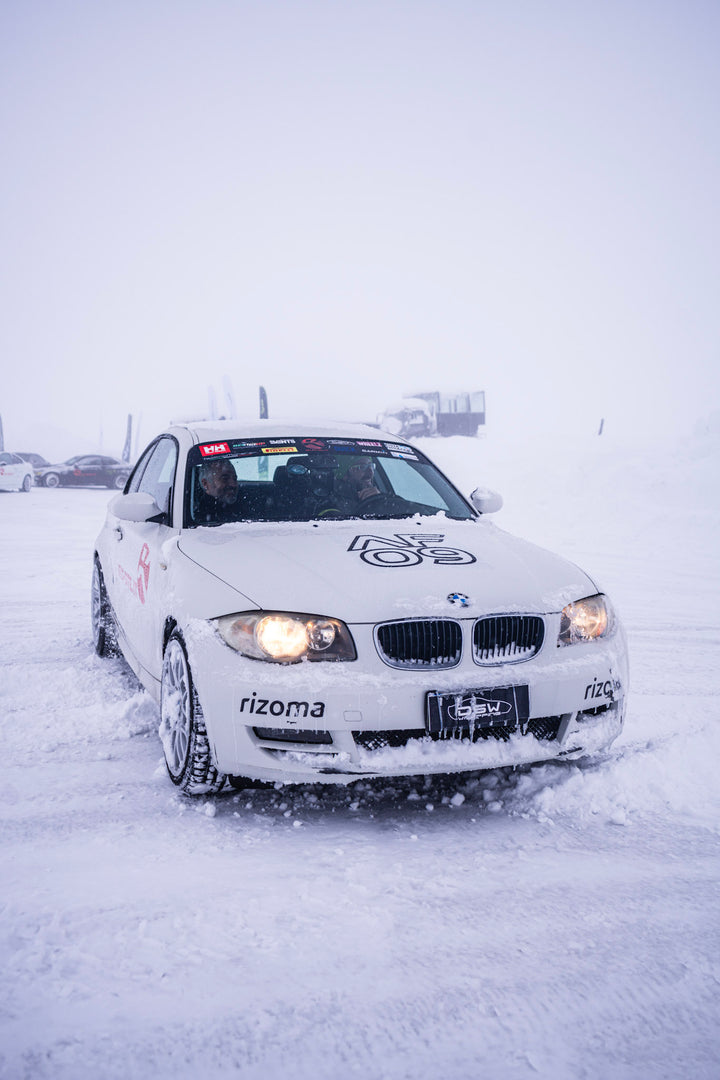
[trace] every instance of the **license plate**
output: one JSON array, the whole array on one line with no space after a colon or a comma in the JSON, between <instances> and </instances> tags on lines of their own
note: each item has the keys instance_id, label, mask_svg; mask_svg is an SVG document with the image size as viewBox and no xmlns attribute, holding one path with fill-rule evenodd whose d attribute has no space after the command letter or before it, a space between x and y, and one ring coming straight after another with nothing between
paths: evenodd
<instances>
[{"instance_id":1,"label":"license plate","mask_svg":"<svg viewBox=\"0 0 720 1080\"><path fill-rule=\"evenodd\" d=\"M524 685L499 688L468 690L452 692L429 692L426 697L426 729L430 734L461 728L502 726L510 728L527 723L529 715L529 696L528 687Z\"/></svg>"}]
</instances>

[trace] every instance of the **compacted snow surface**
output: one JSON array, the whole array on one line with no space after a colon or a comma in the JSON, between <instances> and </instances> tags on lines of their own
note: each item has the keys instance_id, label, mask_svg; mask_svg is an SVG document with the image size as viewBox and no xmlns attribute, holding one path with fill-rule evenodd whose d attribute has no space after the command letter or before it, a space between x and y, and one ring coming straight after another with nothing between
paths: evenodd
<instances>
[{"instance_id":1,"label":"compacted snow surface","mask_svg":"<svg viewBox=\"0 0 720 1080\"><path fill-rule=\"evenodd\" d=\"M192 801L177 794L166 776L158 734L158 710L121 660L102 661L93 652L89 629L91 554L110 493L96 489L0 494L0 692L4 768L0 788L3 817L0 1077L57 1080L208 1077L423 1078L714 1078L720 1074L719 826L720 822L720 601L717 431L708 423L691 437L664 447L621 446L607 437L519 446L492 439L436 439L420 444L466 492L478 484L499 488L506 499L496 524L566 555L587 569L611 595L629 632L632 686L625 732L609 751L595 760L350 786L259 789Z\"/></svg>"}]
</instances>

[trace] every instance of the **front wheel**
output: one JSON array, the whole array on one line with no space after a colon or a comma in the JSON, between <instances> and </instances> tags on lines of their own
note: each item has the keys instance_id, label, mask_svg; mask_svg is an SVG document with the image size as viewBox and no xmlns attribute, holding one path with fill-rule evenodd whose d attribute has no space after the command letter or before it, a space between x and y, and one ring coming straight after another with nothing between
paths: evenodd
<instances>
[{"instance_id":1,"label":"front wheel","mask_svg":"<svg viewBox=\"0 0 720 1080\"><path fill-rule=\"evenodd\" d=\"M25 477L24 477L21 490L26 493L30 491L33 485L32 477L27 473Z\"/></svg>"},{"instance_id":2,"label":"front wheel","mask_svg":"<svg viewBox=\"0 0 720 1080\"><path fill-rule=\"evenodd\" d=\"M97 557L94 561L91 589L91 620L93 640L95 651L100 657L110 657L119 655L112 612L104 583L103 575Z\"/></svg>"},{"instance_id":3,"label":"front wheel","mask_svg":"<svg viewBox=\"0 0 720 1080\"><path fill-rule=\"evenodd\" d=\"M51 488L55 488L59 486L60 479L58 474L54 473L46 474L43 480L44 486Z\"/></svg>"},{"instance_id":4,"label":"front wheel","mask_svg":"<svg viewBox=\"0 0 720 1080\"><path fill-rule=\"evenodd\" d=\"M188 795L216 794L224 785L226 777L216 769L213 760L201 707L194 686L184 643L179 631L173 631L164 654L161 681L161 713L160 736L163 746L168 773L173 783Z\"/></svg>"}]
</instances>

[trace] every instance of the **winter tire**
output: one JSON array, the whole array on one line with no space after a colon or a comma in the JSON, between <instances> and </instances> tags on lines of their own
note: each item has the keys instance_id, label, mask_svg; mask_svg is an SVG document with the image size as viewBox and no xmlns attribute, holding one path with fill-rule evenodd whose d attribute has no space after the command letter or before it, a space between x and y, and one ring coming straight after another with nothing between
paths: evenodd
<instances>
[{"instance_id":1,"label":"winter tire","mask_svg":"<svg viewBox=\"0 0 720 1080\"><path fill-rule=\"evenodd\" d=\"M91 620L93 640L95 651L100 657L110 657L118 655L118 650L113 615L107 595L102 572L98 559L94 560L91 590Z\"/></svg>"},{"instance_id":2,"label":"winter tire","mask_svg":"<svg viewBox=\"0 0 720 1080\"><path fill-rule=\"evenodd\" d=\"M161 717L160 732L168 773L173 783L188 795L201 795L217 793L224 785L226 777L214 766L201 707L194 686L184 643L180 633L174 630L169 640L164 654L161 683Z\"/></svg>"},{"instance_id":3,"label":"winter tire","mask_svg":"<svg viewBox=\"0 0 720 1080\"><path fill-rule=\"evenodd\" d=\"M107 486L114 489L119 490L123 490L126 484L128 478L128 474L120 474L115 476L111 482Z\"/></svg>"},{"instance_id":4,"label":"winter tire","mask_svg":"<svg viewBox=\"0 0 720 1080\"><path fill-rule=\"evenodd\" d=\"M44 478L43 482L45 487L51 488L55 488L59 486L60 479L58 474L54 473L48 473Z\"/></svg>"},{"instance_id":5,"label":"winter tire","mask_svg":"<svg viewBox=\"0 0 720 1080\"><path fill-rule=\"evenodd\" d=\"M31 476L28 474L24 477L21 490L26 493L30 491L33 485L33 481Z\"/></svg>"}]
</instances>

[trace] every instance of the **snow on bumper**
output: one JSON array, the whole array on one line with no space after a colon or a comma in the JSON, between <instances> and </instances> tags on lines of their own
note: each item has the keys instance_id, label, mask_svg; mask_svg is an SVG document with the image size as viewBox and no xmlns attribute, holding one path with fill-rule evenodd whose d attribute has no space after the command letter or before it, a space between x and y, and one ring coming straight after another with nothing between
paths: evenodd
<instances>
[{"instance_id":1,"label":"snow on bumper","mask_svg":"<svg viewBox=\"0 0 720 1080\"><path fill-rule=\"evenodd\" d=\"M629 681L624 636L620 628L610 640L563 648L545 646L532 660L514 664L477 665L468 657L452 669L397 670L386 666L376 654L370 625L351 627L362 662L308 662L280 665L247 659L224 644L209 624L195 622L185 629L192 669L217 767L227 774L288 782L348 783L363 777L470 771L580 755L606 749L622 730ZM426 734L426 704L428 692L456 695L510 687L528 687L529 720L509 729L497 723L489 731L480 720L463 733Z\"/></svg>"}]
</instances>

